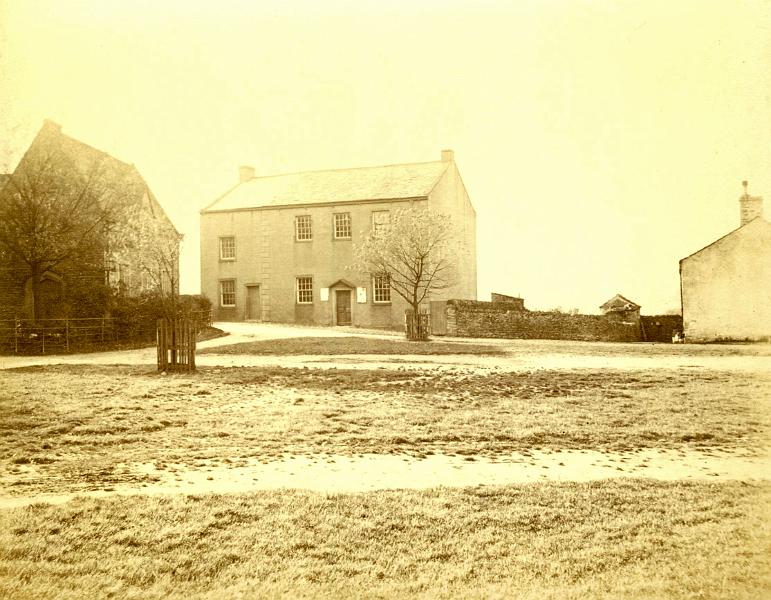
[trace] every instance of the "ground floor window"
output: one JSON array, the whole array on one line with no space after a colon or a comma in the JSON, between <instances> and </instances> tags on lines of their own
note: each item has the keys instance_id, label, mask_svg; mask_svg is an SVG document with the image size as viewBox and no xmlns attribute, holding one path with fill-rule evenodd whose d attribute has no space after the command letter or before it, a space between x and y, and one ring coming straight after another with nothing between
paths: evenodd
<instances>
[{"instance_id":1,"label":"ground floor window","mask_svg":"<svg viewBox=\"0 0 771 600\"><path fill-rule=\"evenodd\" d=\"M373 298L375 303L384 303L391 302L391 296L390 279L388 275L376 275L373 279Z\"/></svg>"},{"instance_id":2,"label":"ground floor window","mask_svg":"<svg viewBox=\"0 0 771 600\"><path fill-rule=\"evenodd\" d=\"M302 304L308 304L313 302L313 288L312 277L308 276L297 277L297 282L296 286L297 290L297 303Z\"/></svg>"},{"instance_id":3,"label":"ground floor window","mask_svg":"<svg viewBox=\"0 0 771 600\"><path fill-rule=\"evenodd\" d=\"M220 283L220 307L233 307L236 305L235 284L235 280L222 280Z\"/></svg>"}]
</instances>

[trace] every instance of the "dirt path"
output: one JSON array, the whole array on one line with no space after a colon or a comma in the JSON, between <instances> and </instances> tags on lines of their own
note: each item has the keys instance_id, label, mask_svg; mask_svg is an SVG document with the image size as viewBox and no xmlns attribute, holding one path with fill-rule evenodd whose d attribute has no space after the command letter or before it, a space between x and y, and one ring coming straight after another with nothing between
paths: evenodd
<instances>
[{"instance_id":1,"label":"dirt path","mask_svg":"<svg viewBox=\"0 0 771 600\"><path fill-rule=\"evenodd\" d=\"M551 480L580 482L623 477L646 478L661 480L771 480L771 455L736 452L704 452L649 449L623 453L600 452L588 450L536 451L517 453L493 460L487 458L434 455L421 459L400 455L318 456L288 456L278 461L262 462L253 459L243 466L212 465L193 469L184 465L166 464L161 470L152 463L125 466L144 476L149 476L154 482L142 486L119 484L112 487L68 494L40 494L32 496L12 496L8 488L0 488L0 509L18 507L40 502L63 503L78 495L101 497L113 495L236 493L289 488L326 492L361 492L385 489L424 489L438 487L514 484ZM30 478L35 476L33 466L28 468Z\"/></svg>"},{"instance_id":2,"label":"dirt path","mask_svg":"<svg viewBox=\"0 0 771 600\"><path fill-rule=\"evenodd\" d=\"M416 355L269 356L214 354L199 355L196 360L200 366L220 367L276 366L325 368L398 369L408 365L413 368L464 368L480 372L495 370L519 371L539 369L613 369L704 368L740 372L771 373L771 344L704 346L700 345L632 344L546 340L519 340L487 339L481 340L441 338L448 341L482 343L495 346L507 353L503 356L448 355L439 357ZM304 337L340 337L351 336L390 339L401 336L398 332L386 332L349 328L313 327L260 323L214 323L230 335L198 343L198 349L208 349L250 341ZM155 348L63 355L33 356L0 356L0 370L37 365L72 364L93 364L154 365L156 360Z\"/></svg>"}]
</instances>

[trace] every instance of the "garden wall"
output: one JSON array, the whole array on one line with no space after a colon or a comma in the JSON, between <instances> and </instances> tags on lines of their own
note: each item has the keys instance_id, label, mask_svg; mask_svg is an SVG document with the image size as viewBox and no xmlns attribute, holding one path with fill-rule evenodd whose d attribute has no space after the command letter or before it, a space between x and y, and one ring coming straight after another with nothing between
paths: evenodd
<instances>
[{"instance_id":1,"label":"garden wall","mask_svg":"<svg viewBox=\"0 0 771 600\"><path fill-rule=\"evenodd\" d=\"M629 342L642 341L639 322L622 322L610 319L603 315L574 315L562 313L527 311L517 302L490 302L459 300L448 300L445 305L447 335L466 337L506 338L525 339L548 339Z\"/></svg>"}]
</instances>

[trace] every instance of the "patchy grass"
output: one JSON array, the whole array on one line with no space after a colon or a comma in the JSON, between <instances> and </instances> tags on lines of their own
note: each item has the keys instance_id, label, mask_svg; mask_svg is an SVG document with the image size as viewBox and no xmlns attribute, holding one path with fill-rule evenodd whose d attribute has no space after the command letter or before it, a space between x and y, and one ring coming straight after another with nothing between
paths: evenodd
<instances>
[{"instance_id":1,"label":"patchy grass","mask_svg":"<svg viewBox=\"0 0 771 600\"><path fill-rule=\"evenodd\" d=\"M474 343L434 341L422 342L411 342L404 339L382 339L350 336L352 337L313 337L267 340L240 343L199 350L197 354L288 355L444 355L474 354L479 355L500 355L505 354L501 349L494 346Z\"/></svg>"},{"instance_id":2,"label":"patchy grass","mask_svg":"<svg viewBox=\"0 0 771 600\"><path fill-rule=\"evenodd\" d=\"M215 463L239 465L252 458L267 461L287 455L398 453L422 456L434 453L498 456L530 448L556 449L631 450L642 448L760 449L768 444L771 427L771 377L696 370L622 371L540 371L481 375L459 371L265 369L261 368L202 369L196 374L162 376L141 367L48 366L0 372L0 470L7 490L16 495L100 489L119 483L136 484L151 478L129 467L130 463L153 462L159 470L172 463L198 467Z\"/></svg>"},{"instance_id":3,"label":"patchy grass","mask_svg":"<svg viewBox=\"0 0 771 600\"><path fill-rule=\"evenodd\" d=\"M38 505L0 512L0 593L1 597L43 599L129 597L186 599L236 597L401 598L578 598L757 599L771 596L771 487L766 484L663 483L646 480L623 480L578 484L534 484L518 486L376 492L348 495L286 491L236 495L125 497L74 500L62 506Z\"/></svg>"}]
</instances>

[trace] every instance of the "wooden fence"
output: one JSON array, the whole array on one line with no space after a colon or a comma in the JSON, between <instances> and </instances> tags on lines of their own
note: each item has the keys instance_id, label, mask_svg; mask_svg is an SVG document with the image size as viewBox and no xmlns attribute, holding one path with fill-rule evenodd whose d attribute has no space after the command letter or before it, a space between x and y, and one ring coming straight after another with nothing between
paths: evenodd
<instances>
[{"instance_id":1,"label":"wooden fence","mask_svg":"<svg viewBox=\"0 0 771 600\"><path fill-rule=\"evenodd\" d=\"M195 358L196 338L199 326L195 320L184 318L170 319L165 318L157 320L157 359L158 371L195 371Z\"/></svg>"},{"instance_id":2,"label":"wooden fence","mask_svg":"<svg viewBox=\"0 0 771 600\"><path fill-rule=\"evenodd\" d=\"M58 353L89 349L114 343L116 339L115 321L111 318L80 318L78 319L40 319L35 321L23 319L4 320L0 321L0 353L9 354L35 354Z\"/></svg>"}]
</instances>

